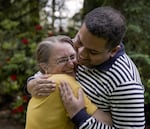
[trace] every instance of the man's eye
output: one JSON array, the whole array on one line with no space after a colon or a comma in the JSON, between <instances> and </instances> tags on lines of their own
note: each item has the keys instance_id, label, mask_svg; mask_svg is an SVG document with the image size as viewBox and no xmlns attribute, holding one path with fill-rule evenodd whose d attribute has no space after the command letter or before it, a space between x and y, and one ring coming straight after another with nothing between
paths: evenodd
<instances>
[{"instance_id":1,"label":"man's eye","mask_svg":"<svg viewBox=\"0 0 150 129\"><path fill-rule=\"evenodd\" d=\"M74 45L80 47L78 46L83 46L82 42L80 40L76 39L75 41L74 39Z\"/></svg>"},{"instance_id":2,"label":"man's eye","mask_svg":"<svg viewBox=\"0 0 150 129\"><path fill-rule=\"evenodd\" d=\"M81 42L82 41L77 41L78 45L83 46Z\"/></svg>"},{"instance_id":3,"label":"man's eye","mask_svg":"<svg viewBox=\"0 0 150 129\"><path fill-rule=\"evenodd\" d=\"M91 51L93 50L89 51L89 53L93 55L100 54L99 52L95 51Z\"/></svg>"}]
</instances>

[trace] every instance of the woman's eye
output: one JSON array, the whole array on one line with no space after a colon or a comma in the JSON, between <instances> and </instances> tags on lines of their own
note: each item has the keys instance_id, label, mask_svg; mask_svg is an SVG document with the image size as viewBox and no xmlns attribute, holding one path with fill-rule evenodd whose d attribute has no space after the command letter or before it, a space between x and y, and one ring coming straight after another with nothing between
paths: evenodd
<instances>
[{"instance_id":1,"label":"woman's eye","mask_svg":"<svg viewBox=\"0 0 150 129\"><path fill-rule=\"evenodd\" d=\"M70 58L71 60L75 59L75 55L71 55Z\"/></svg>"},{"instance_id":2,"label":"woman's eye","mask_svg":"<svg viewBox=\"0 0 150 129\"><path fill-rule=\"evenodd\" d=\"M58 60L57 61L58 64L67 62L69 60L67 58L63 58Z\"/></svg>"}]
</instances>

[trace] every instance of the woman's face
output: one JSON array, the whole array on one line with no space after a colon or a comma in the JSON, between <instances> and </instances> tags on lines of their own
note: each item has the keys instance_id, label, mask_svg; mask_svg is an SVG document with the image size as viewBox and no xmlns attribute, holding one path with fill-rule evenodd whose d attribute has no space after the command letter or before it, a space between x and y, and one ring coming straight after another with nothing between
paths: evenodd
<instances>
[{"instance_id":1,"label":"woman's face","mask_svg":"<svg viewBox=\"0 0 150 129\"><path fill-rule=\"evenodd\" d=\"M52 53L49 60L48 66L48 70L47 72L51 74L60 74L60 73L72 75L74 76L75 74L75 69L76 57L76 53L74 49L71 45L72 44L66 43L56 43L53 48L52 51Z\"/></svg>"}]
</instances>

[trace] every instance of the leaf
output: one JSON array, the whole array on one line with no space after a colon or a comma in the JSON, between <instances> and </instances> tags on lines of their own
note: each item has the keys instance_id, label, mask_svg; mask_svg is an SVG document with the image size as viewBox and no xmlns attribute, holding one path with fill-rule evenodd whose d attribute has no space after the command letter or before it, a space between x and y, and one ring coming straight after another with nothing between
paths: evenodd
<instances>
[{"instance_id":1,"label":"leaf","mask_svg":"<svg viewBox=\"0 0 150 129\"><path fill-rule=\"evenodd\" d=\"M16 28L19 23L19 22L12 21L9 19L4 19L6 20L2 20L0 24L3 28L7 30L12 30L10 29Z\"/></svg>"}]
</instances>

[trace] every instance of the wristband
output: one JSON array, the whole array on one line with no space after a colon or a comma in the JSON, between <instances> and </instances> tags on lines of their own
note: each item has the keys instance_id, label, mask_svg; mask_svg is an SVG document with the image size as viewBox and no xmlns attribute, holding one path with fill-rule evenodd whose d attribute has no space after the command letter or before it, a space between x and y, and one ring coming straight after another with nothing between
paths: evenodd
<instances>
[{"instance_id":1,"label":"wristband","mask_svg":"<svg viewBox=\"0 0 150 129\"><path fill-rule=\"evenodd\" d=\"M82 109L71 119L74 124L78 127L80 127L85 121L91 117L86 111L84 107L83 109Z\"/></svg>"}]
</instances>

